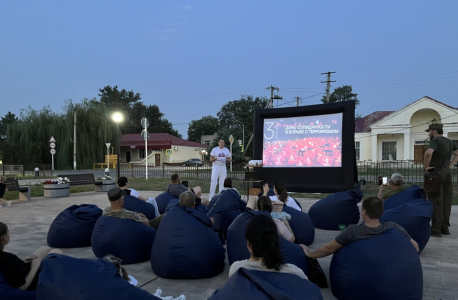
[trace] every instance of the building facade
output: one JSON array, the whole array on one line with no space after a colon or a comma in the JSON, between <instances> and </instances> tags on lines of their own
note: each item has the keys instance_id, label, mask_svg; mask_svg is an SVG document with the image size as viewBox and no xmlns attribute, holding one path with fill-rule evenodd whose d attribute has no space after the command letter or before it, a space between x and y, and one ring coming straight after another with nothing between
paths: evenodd
<instances>
[{"instance_id":1,"label":"building facade","mask_svg":"<svg viewBox=\"0 0 458 300\"><path fill-rule=\"evenodd\" d=\"M397 111L378 111L356 121L355 124L355 141L356 157L358 161L366 161L410 160L420 163L423 161L423 156L428 140L428 133L425 131L430 123L443 123L444 135L458 144L458 109L429 97L426 96Z\"/></svg>"}]
</instances>

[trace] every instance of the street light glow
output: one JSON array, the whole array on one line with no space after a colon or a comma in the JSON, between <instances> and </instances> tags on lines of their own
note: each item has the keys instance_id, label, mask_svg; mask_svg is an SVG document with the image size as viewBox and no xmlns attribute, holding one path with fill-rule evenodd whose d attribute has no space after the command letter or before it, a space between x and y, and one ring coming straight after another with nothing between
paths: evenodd
<instances>
[{"instance_id":1,"label":"street light glow","mask_svg":"<svg viewBox=\"0 0 458 300\"><path fill-rule=\"evenodd\" d=\"M117 123L121 122L123 120L123 116L120 112L117 112L113 113L112 117L113 121L115 121Z\"/></svg>"}]
</instances>

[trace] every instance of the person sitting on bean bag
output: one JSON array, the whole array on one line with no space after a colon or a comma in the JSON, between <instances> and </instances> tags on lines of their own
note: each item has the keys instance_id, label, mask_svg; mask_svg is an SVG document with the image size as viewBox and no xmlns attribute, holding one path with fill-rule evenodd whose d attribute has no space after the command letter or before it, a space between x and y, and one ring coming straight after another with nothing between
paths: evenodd
<instances>
[{"instance_id":1,"label":"person sitting on bean bag","mask_svg":"<svg viewBox=\"0 0 458 300\"><path fill-rule=\"evenodd\" d=\"M289 300L294 299L323 299L318 287L309 281L304 272L299 268L292 264L284 264L282 255L276 226L270 217L263 214L257 214L251 218L245 229L246 244L250 254L250 258L245 260L237 261L232 264L229 273L229 279L223 287L213 293L209 300L242 299L285 299Z\"/></svg>"},{"instance_id":2,"label":"person sitting on bean bag","mask_svg":"<svg viewBox=\"0 0 458 300\"><path fill-rule=\"evenodd\" d=\"M280 201L287 205L288 206L300 211L302 211L301 207L298 204L294 198L288 196L285 183L282 181L276 181L274 185L273 190L275 194L275 196L270 196L271 201ZM269 189L269 187L267 183L265 183L263 189L263 196L267 196Z\"/></svg>"},{"instance_id":3,"label":"person sitting on bean bag","mask_svg":"<svg viewBox=\"0 0 458 300\"><path fill-rule=\"evenodd\" d=\"M266 211L270 214L271 214L273 220L276 226L277 226L278 234L287 240L291 242L295 242L295 236L290 226L287 218L282 219L276 218L272 215L272 202L269 198L265 196L262 196L258 198L257 203L257 210L260 211ZM291 216L290 215L285 213L285 215Z\"/></svg>"},{"instance_id":4,"label":"person sitting on bean bag","mask_svg":"<svg viewBox=\"0 0 458 300\"><path fill-rule=\"evenodd\" d=\"M386 222L380 223L380 219L384 212L384 208L383 201L377 197L369 197L363 201L360 215L364 223L357 225L351 224L341 232L337 237L321 247L313 251L303 244L300 245L303 249L306 255L311 258L321 258L333 254L341 248L354 241L373 237L381 234L388 229L394 228L400 231L412 244L419 253L419 248L417 242L413 240L404 228L393 222Z\"/></svg>"},{"instance_id":5,"label":"person sitting on bean bag","mask_svg":"<svg viewBox=\"0 0 458 300\"><path fill-rule=\"evenodd\" d=\"M225 250L221 242L212 227L214 222L217 223L205 214L192 208L195 204L195 195L190 191L180 194L180 206L172 208L163 218L157 232L156 238L151 251L151 266L155 274L164 278L182 279L201 278L209 278L215 276L223 271L224 267Z\"/></svg>"},{"instance_id":6,"label":"person sitting on bean bag","mask_svg":"<svg viewBox=\"0 0 458 300\"><path fill-rule=\"evenodd\" d=\"M400 173L393 173L391 176L390 180L388 181L386 185L381 185L379 191L377 195L380 199L385 200L394 195L405 190L406 189L410 187L410 185L406 184L403 177ZM384 187L386 186L389 190L384 192Z\"/></svg>"},{"instance_id":7,"label":"person sitting on bean bag","mask_svg":"<svg viewBox=\"0 0 458 300\"><path fill-rule=\"evenodd\" d=\"M146 226L150 227L151 226L149 221L144 214L131 211L124 209L124 191L120 188L114 188L109 190L107 194L108 198L110 202L110 207L104 209L102 215L105 216L112 217L120 219L130 219L140 223L142 223Z\"/></svg>"},{"instance_id":8,"label":"person sitting on bean bag","mask_svg":"<svg viewBox=\"0 0 458 300\"><path fill-rule=\"evenodd\" d=\"M155 211L155 215L158 216L160 215L159 212L157 203L154 197L150 197L146 199L140 196L140 195L135 189L129 188L128 181L127 177L119 177L117 181L118 186L123 190L125 194L132 196L148 203L154 206Z\"/></svg>"},{"instance_id":9,"label":"person sitting on bean bag","mask_svg":"<svg viewBox=\"0 0 458 300\"><path fill-rule=\"evenodd\" d=\"M219 230L220 238L223 240L225 240L227 236L227 230L230 225L237 216L246 210L246 202L242 200L240 194L236 190L232 189L228 189L221 194L218 200L208 212L207 215L212 218L216 214L220 215L221 221Z\"/></svg>"}]
</instances>

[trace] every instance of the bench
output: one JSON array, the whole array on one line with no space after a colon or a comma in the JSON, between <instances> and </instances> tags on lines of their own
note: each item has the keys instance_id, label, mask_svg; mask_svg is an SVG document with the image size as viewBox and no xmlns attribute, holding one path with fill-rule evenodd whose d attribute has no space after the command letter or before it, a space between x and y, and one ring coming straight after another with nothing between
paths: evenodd
<instances>
[{"instance_id":1,"label":"bench","mask_svg":"<svg viewBox=\"0 0 458 300\"><path fill-rule=\"evenodd\" d=\"M12 178L6 178L5 182L3 183L5 184L8 191L19 191L19 200L30 201L31 201L31 196L30 187L28 186L19 186L18 178L14 177L10 177Z\"/></svg>"},{"instance_id":2,"label":"bench","mask_svg":"<svg viewBox=\"0 0 458 300\"><path fill-rule=\"evenodd\" d=\"M95 180L94 175L93 173L88 173L86 174L68 174L58 175L58 177L62 177L62 178L66 177L70 180L69 183L70 186L95 184L95 191L98 192L104 192L109 191L107 190L116 186L113 184L107 184L107 180Z\"/></svg>"},{"instance_id":3,"label":"bench","mask_svg":"<svg viewBox=\"0 0 458 300\"><path fill-rule=\"evenodd\" d=\"M95 170L97 166L100 166L101 169L103 169L107 167L111 167L112 169L116 169L117 163L117 155L105 155L105 162L101 163L93 163L93 169ZM108 162L109 160L110 164L108 166Z\"/></svg>"},{"instance_id":4,"label":"bench","mask_svg":"<svg viewBox=\"0 0 458 300\"><path fill-rule=\"evenodd\" d=\"M70 181L69 184L70 186L83 185L93 184L98 185L103 183L100 181L96 181L93 173L88 173L86 174L66 174L58 175L58 177L62 177L63 178L67 177Z\"/></svg>"}]
</instances>

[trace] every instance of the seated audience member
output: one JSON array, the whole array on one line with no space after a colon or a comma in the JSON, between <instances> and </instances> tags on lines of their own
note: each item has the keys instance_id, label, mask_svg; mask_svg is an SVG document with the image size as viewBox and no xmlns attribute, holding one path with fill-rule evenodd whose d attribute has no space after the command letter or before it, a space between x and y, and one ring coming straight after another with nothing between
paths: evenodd
<instances>
[{"instance_id":1,"label":"seated audience member","mask_svg":"<svg viewBox=\"0 0 458 300\"><path fill-rule=\"evenodd\" d=\"M168 185L167 190L167 192L178 197L184 192L189 190L188 189L188 188L182 184L178 174L172 174L171 177L171 181ZM201 190L200 186L196 186L191 189L191 191L195 194L196 198L198 198L197 202L201 204Z\"/></svg>"},{"instance_id":2,"label":"seated audience member","mask_svg":"<svg viewBox=\"0 0 458 300\"><path fill-rule=\"evenodd\" d=\"M218 200L222 193L223 193L227 190L234 190L238 193L237 189L233 188L232 185L232 180L230 177L226 177L226 178L224 181L223 187L220 193L212 197L214 198L208 200L210 200L208 207L210 210L211 208Z\"/></svg>"},{"instance_id":3,"label":"seated audience member","mask_svg":"<svg viewBox=\"0 0 458 300\"><path fill-rule=\"evenodd\" d=\"M200 204L197 203L198 199L192 191L185 191L179 195L179 206L183 207L187 207L193 209ZM160 223L163 218L167 213L165 213L157 217L150 221L151 227L158 229ZM213 218L208 218L211 222L212 225L214 222Z\"/></svg>"},{"instance_id":4,"label":"seated audience member","mask_svg":"<svg viewBox=\"0 0 458 300\"><path fill-rule=\"evenodd\" d=\"M246 226L245 233L245 237L247 241L247 247L250 253L250 258L246 260L237 261L232 264L229 273L229 277L233 275L240 268L251 270L273 272L288 273L296 275L306 280L308 279L302 270L293 264L283 264L283 259L280 250L278 231L277 227L272 219L268 216L260 214L253 217Z\"/></svg>"},{"instance_id":5,"label":"seated audience member","mask_svg":"<svg viewBox=\"0 0 458 300\"><path fill-rule=\"evenodd\" d=\"M282 181L276 181L273 190L274 190L275 196L270 196L271 201L278 201L278 200L282 202L288 206L297 210L301 211L303 210L299 207L294 199L288 196L285 183ZM268 184L266 183L263 188L263 196L267 196L267 194L269 190Z\"/></svg>"},{"instance_id":6,"label":"seated audience member","mask_svg":"<svg viewBox=\"0 0 458 300\"><path fill-rule=\"evenodd\" d=\"M262 196L258 198L257 203L257 210L260 211L266 211L270 213L274 222L277 227L278 233L279 234L287 240L291 242L295 242L295 237L293 232L290 226L288 221L287 216L292 217L288 214L284 213L285 218L281 219L273 217L279 214L272 213L272 202L269 198L265 196Z\"/></svg>"},{"instance_id":7,"label":"seated audience member","mask_svg":"<svg viewBox=\"0 0 458 300\"><path fill-rule=\"evenodd\" d=\"M131 219L137 222L142 223L147 226L151 226L149 221L144 214L140 213L134 212L124 209L123 204L124 206L124 197L123 199L124 193L121 188L113 188L106 193L110 202L110 207L104 209L102 215L105 216L117 218L122 219Z\"/></svg>"},{"instance_id":8,"label":"seated audience member","mask_svg":"<svg viewBox=\"0 0 458 300\"><path fill-rule=\"evenodd\" d=\"M61 249L55 249L45 246L38 248L33 254L28 256L23 261L15 255L4 251L4 247L10 242L10 236L8 228L6 224L0 222L0 268L7 282L11 287L23 290L36 290L38 279L38 271L42 260L50 253L62 253Z\"/></svg>"},{"instance_id":9,"label":"seated audience member","mask_svg":"<svg viewBox=\"0 0 458 300\"><path fill-rule=\"evenodd\" d=\"M381 185L379 191L377 195L380 199L385 200L390 197L410 187L410 185L406 184L402 184L405 183L403 176L399 173L393 173L390 179L387 183L386 186L389 190L384 192L384 185Z\"/></svg>"},{"instance_id":10,"label":"seated audience member","mask_svg":"<svg viewBox=\"0 0 458 300\"><path fill-rule=\"evenodd\" d=\"M156 216L160 216L157 204L154 197L150 197L146 199L140 196L140 195L135 189L129 188L128 180L127 177L119 177L117 182L118 186L122 189L125 194L132 196L148 203L149 203L154 206Z\"/></svg>"},{"instance_id":11,"label":"seated audience member","mask_svg":"<svg viewBox=\"0 0 458 300\"><path fill-rule=\"evenodd\" d=\"M334 239L316 250L312 251L306 246L301 244L306 256L313 258L321 258L333 254L341 248L350 243L357 240L370 238L382 234L386 229L395 228L405 235L406 238L410 240L418 253L419 249L417 242L413 240L404 228L393 222L388 222L380 223L379 221L384 212L383 201L377 197L369 197L362 202L361 217L364 222L363 224L355 225L354 224L350 225L345 229Z\"/></svg>"},{"instance_id":12,"label":"seated audience member","mask_svg":"<svg viewBox=\"0 0 458 300\"><path fill-rule=\"evenodd\" d=\"M7 201L3 199L4 194L8 191L6 185L4 183L5 179L4 177L0 177L0 209L2 206L2 204L6 204L7 206L11 206L11 201Z\"/></svg>"}]
</instances>

